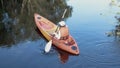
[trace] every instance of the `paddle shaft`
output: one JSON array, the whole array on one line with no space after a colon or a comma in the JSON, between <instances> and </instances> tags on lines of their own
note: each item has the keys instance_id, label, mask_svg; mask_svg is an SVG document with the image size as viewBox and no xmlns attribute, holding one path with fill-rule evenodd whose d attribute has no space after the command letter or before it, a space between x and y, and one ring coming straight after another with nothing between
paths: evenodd
<instances>
[{"instance_id":1,"label":"paddle shaft","mask_svg":"<svg viewBox=\"0 0 120 68\"><path fill-rule=\"evenodd\" d=\"M63 14L62 17L62 21L67 11L67 9L65 9ZM59 27L58 25L57 28L55 31L56 33Z\"/></svg>"},{"instance_id":2,"label":"paddle shaft","mask_svg":"<svg viewBox=\"0 0 120 68\"><path fill-rule=\"evenodd\" d=\"M62 20L64 18L65 14L67 11L67 10L66 8L62 16Z\"/></svg>"}]
</instances>

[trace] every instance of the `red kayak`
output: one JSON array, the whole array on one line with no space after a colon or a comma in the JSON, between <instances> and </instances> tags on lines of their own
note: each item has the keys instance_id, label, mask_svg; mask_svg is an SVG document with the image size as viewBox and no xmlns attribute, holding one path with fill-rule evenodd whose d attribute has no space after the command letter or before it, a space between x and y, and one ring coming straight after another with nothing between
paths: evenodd
<instances>
[{"instance_id":1,"label":"red kayak","mask_svg":"<svg viewBox=\"0 0 120 68\"><path fill-rule=\"evenodd\" d=\"M53 46L54 46L69 53L77 55L79 54L79 49L77 44L73 37L70 35L69 35L67 39L63 40L59 39L53 37L52 33L54 33L56 31L57 27L57 25L56 25L52 22L42 16L38 15L40 14L35 13L34 16L35 21L36 25L45 38L49 41L52 40L52 42Z\"/></svg>"}]
</instances>

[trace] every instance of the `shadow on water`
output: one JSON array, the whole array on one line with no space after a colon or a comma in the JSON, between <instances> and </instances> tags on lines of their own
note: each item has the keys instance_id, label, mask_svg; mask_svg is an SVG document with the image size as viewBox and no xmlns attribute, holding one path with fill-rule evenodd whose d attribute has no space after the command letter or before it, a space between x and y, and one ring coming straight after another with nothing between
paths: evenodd
<instances>
[{"instance_id":1,"label":"shadow on water","mask_svg":"<svg viewBox=\"0 0 120 68\"><path fill-rule=\"evenodd\" d=\"M68 10L64 19L66 19L71 16L72 11L72 7L67 5L66 1L64 0L56 0L58 1L54 0L8 0L10 1L6 0L1 0L0 3L0 8L1 6L0 11L0 46L4 46L11 47L12 45L16 45L18 43L23 42L27 40L32 41L36 41L34 40L40 39L40 37L36 32L35 30L36 26L34 22L34 18L33 17L34 13L38 13L47 18L53 22L56 23L60 21L61 19L61 17L65 8L69 9Z\"/></svg>"}]
</instances>

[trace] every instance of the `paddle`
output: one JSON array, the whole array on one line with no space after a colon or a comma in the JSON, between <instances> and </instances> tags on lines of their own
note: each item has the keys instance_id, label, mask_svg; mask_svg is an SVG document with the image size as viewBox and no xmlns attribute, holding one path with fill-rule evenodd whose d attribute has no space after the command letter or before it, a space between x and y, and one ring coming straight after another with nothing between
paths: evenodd
<instances>
[{"instance_id":1,"label":"paddle","mask_svg":"<svg viewBox=\"0 0 120 68\"><path fill-rule=\"evenodd\" d=\"M52 44L52 40L51 40L46 44L45 48L45 52L48 53L50 51Z\"/></svg>"},{"instance_id":2,"label":"paddle","mask_svg":"<svg viewBox=\"0 0 120 68\"><path fill-rule=\"evenodd\" d=\"M60 39L61 35L59 29L58 31L59 25L57 25L57 29L55 31L55 37L59 39ZM65 9L63 14L62 17L62 21L64 17L67 10L68 9ZM64 21L63 20L63 22L64 22Z\"/></svg>"},{"instance_id":3,"label":"paddle","mask_svg":"<svg viewBox=\"0 0 120 68\"><path fill-rule=\"evenodd\" d=\"M50 51L52 44L52 40L51 40L46 44L45 48L45 52L48 53ZM57 32L59 26L57 26L57 28L54 34L56 38L60 39L60 32L59 30L57 34L56 32ZM62 16L62 20L63 19L67 10L66 8Z\"/></svg>"}]
</instances>

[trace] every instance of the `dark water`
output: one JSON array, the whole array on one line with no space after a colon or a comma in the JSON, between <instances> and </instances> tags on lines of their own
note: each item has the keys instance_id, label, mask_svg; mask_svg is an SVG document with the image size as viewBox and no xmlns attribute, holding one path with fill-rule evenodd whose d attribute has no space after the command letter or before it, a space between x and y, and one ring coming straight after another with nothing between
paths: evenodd
<instances>
[{"instance_id":1,"label":"dark water","mask_svg":"<svg viewBox=\"0 0 120 68\"><path fill-rule=\"evenodd\" d=\"M4 16L8 18L7 21L5 17L1 20L9 23L10 19L15 24L7 24L7 27L3 27L3 29L8 29L4 31L4 30L1 29L0 46L0 68L120 68L120 40L113 37L108 37L105 33L115 28L116 23L117 21L114 16L118 15L119 17L119 7L117 7L116 3L111 3L111 0L89 0L91 1L85 0L67 0L67 5L71 6L72 7L67 14L67 16L65 19L68 26L71 34L75 39L78 44L80 51L80 55L76 56L68 54L53 47L49 53L48 54L44 53L44 49L46 42L46 41L39 33L36 29L33 18L30 17L33 15L27 17L23 14L20 16L16 16L11 19L12 18L9 18L8 13L3 13ZM49 12L44 10L44 12L43 11L39 12L38 9L36 12L40 13L45 16L52 20L58 20L54 22L56 22L60 21L60 16L59 19L56 19L57 15L56 16L47 16L51 13L45 14L44 13L47 12L45 13ZM63 11L64 10L61 10L61 15ZM36 11L32 12L33 13ZM22 23L20 24L17 23Z\"/></svg>"}]
</instances>

